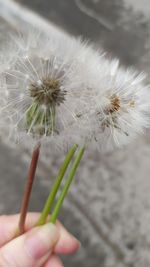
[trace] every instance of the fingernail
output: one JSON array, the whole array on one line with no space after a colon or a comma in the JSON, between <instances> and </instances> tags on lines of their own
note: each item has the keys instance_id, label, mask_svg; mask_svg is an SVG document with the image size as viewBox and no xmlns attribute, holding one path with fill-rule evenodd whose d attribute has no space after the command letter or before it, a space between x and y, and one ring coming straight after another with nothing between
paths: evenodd
<instances>
[{"instance_id":1,"label":"fingernail","mask_svg":"<svg viewBox=\"0 0 150 267\"><path fill-rule=\"evenodd\" d=\"M25 246L28 253L34 260L37 260L41 258L47 254L48 252L51 253L55 244L56 244L59 235L57 229L55 225L51 224L47 224L41 227L38 227L28 232L26 236L25 242Z\"/></svg>"}]
</instances>

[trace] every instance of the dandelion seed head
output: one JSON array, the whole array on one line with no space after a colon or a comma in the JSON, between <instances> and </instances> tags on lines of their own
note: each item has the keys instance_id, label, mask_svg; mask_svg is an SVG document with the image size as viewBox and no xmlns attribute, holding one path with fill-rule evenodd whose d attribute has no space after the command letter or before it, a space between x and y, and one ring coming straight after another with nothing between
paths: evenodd
<instances>
[{"instance_id":1,"label":"dandelion seed head","mask_svg":"<svg viewBox=\"0 0 150 267\"><path fill-rule=\"evenodd\" d=\"M40 139L46 145L54 142L59 147L68 147L73 144L86 145L93 144L102 150L107 151L115 147L119 147L130 142L135 136L143 131L143 129L149 126L150 105L149 96L149 88L143 84L144 74L140 74L131 68L126 70L119 67L119 60L109 60L105 57L104 53L97 50L87 43L75 38L52 36L49 37L41 33L33 32L26 38L21 35L17 38L13 37L17 52L14 62L10 61L2 70L0 79L1 83L0 87L1 99L0 115L3 120L0 127L4 127L6 120L9 124L9 137L15 140L15 142L23 142L24 138L29 143L34 143Z\"/></svg>"},{"instance_id":2,"label":"dandelion seed head","mask_svg":"<svg viewBox=\"0 0 150 267\"><path fill-rule=\"evenodd\" d=\"M149 87L143 84L144 75L130 70L123 70L117 66L117 70L112 74L112 67L110 63L110 70L111 76L110 75L106 75L102 83L105 88L105 93L101 90L96 96L96 107L91 117L90 124L93 119L94 123L91 133L93 135L95 140L98 146L100 143L100 149L109 150L113 149L115 147L120 147L130 142L139 134L143 132L144 128L149 127L150 123L150 94Z\"/></svg>"},{"instance_id":3,"label":"dandelion seed head","mask_svg":"<svg viewBox=\"0 0 150 267\"><path fill-rule=\"evenodd\" d=\"M14 64L12 64L2 72L3 82L1 87L1 91L4 91L5 99L4 103L0 106L0 111L5 121L9 120L9 137L16 142L22 142L26 138L30 144L35 140L39 139L46 143L49 136L52 139L61 133L66 131L71 125L77 121L75 111L80 108L80 104L77 108L76 85L72 79L72 61L64 61L62 57L55 54L47 53L39 48L32 51L29 43L24 48L16 39L15 41L22 52L19 52ZM82 94L82 92L78 90L78 96ZM60 134L64 138L66 134ZM78 99L78 103L80 103L80 99ZM31 47L33 44L31 41Z\"/></svg>"},{"instance_id":4,"label":"dandelion seed head","mask_svg":"<svg viewBox=\"0 0 150 267\"><path fill-rule=\"evenodd\" d=\"M45 61L42 59L36 60L36 64L40 64L35 67L34 58L19 58L19 59L13 69L7 72L7 70L5 75L6 79L6 83L9 88L8 103L10 98L10 104L11 108L18 108L23 114L22 118L18 126L20 126L22 122L26 126L26 130L29 134L30 132L34 133L38 133L40 135L50 135L53 126L53 122L52 122L55 111L55 107L58 106L65 101L65 97L66 91L60 88L61 82L61 75L63 75L63 71L61 69L61 74L54 72L55 68L52 68L53 63ZM18 117L14 116L14 120L18 119ZM14 99L14 102L11 100ZM51 66L48 65L51 64Z\"/></svg>"}]
</instances>

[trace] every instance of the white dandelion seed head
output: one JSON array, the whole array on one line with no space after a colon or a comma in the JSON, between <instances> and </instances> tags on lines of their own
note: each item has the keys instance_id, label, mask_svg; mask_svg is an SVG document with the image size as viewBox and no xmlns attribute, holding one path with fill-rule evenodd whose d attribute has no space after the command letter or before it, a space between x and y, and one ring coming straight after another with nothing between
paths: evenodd
<instances>
[{"instance_id":1,"label":"white dandelion seed head","mask_svg":"<svg viewBox=\"0 0 150 267\"><path fill-rule=\"evenodd\" d=\"M22 142L26 139L30 143L35 143L35 140L39 139L46 143L57 139L59 144L59 139L64 141L62 137L66 139L67 131L72 125L77 123L76 111L84 107L82 96L82 90L75 84L72 70L73 62L68 60L64 62L63 57L47 52L47 56L45 58L46 52L43 48L40 50L36 49L31 53L32 49L28 48L27 54L22 53L23 50L21 46L21 53L19 52L15 61L16 62L11 65L2 72L1 77L2 86L1 87L1 98L4 99L3 104L0 109L0 114L3 118L2 129L6 121L9 121L9 137L16 142ZM60 137L55 137L60 134Z\"/></svg>"},{"instance_id":2,"label":"white dandelion seed head","mask_svg":"<svg viewBox=\"0 0 150 267\"><path fill-rule=\"evenodd\" d=\"M120 68L117 60L107 63L107 70L103 73L103 77L101 77L101 82L98 87L93 88L93 98L91 102L91 114L88 121L89 125L91 125L91 139L95 140L97 146L99 146L100 150L110 150L116 147L120 147L128 143L133 139L139 134L143 132L144 128L150 127L150 87L143 84L143 81L145 77L144 73L138 74L138 72L131 69L124 70ZM95 97L94 94L94 88L95 90Z\"/></svg>"},{"instance_id":3,"label":"white dandelion seed head","mask_svg":"<svg viewBox=\"0 0 150 267\"><path fill-rule=\"evenodd\" d=\"M40 139L47 149L49 144L55 144L59 150L61 148L67 149L72 144L86 145L93 144L102 150L107 151L117 146L118 147L130 142L137 134L142 132L144 128L149 126L150 105L149 96L149 90L148 86L143 85L144 76L131 69L125 70L119 67L119 60L114 60L110 61L105 56L103 52L95 50L92 46L85 43L78 39L68 37L48 36L42 33L32 30L30 36L21 36L11 38L15 44L17 53L14 62L10 61L5 67L1 73L0 83L0 89L1 97L0 101L1 135L6 136L4 128L7 128L9 138L14 141L29 145L34 144Z\"/></svg>"},{"instance_id":4,"label":"white dandelion seed head","mask_svg":"<svg viewBox=\"0 0 150 267\"><path fill-rule=\"evenodd\" d=\"M73 127L68 130L72 132L70 135L79 144L86 143L87 145L90 143L94 144L102 151L106 151L111 150L115 147L120 147L128 143L138 135L144 131L144 129L150 126L150 90L149 86L144 85L145 74L140 74L132 68L124 69L119 66L119 60L116 59L111 61L105 58L103 54L99 54L93 53L93 60L88 62L87 55L81 63L78 58L76 61L74 70L76 74L74 76L79 87L81 87L84 94L82 95L85 101L88 105L82 110L81 108L77 115L79 123L79 128ZM90 57L92 53L92 50L88 50ZM78 133L80 130L80 136Z\"/></svg>"}]
</instances>

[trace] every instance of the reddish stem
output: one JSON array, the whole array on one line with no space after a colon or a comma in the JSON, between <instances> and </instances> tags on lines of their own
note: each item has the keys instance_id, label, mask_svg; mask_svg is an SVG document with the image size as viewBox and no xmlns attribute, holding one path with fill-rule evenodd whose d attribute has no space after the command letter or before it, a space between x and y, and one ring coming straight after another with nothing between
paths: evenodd
<instances>
[{"instance_id":1,"label":"reddish stem","mask_svg":"<svg viewBox=\"0 0 150 267\"><path fill-rule=\"evenodd\" d=\"M27 180L25 187L24 193L23 196L21 208L20 212L19 225L19 233L20 235L24 233L25 231L25 223L28 207L31 193L34 180L36 170L39 156L40 150L40 144L38 144L33 151L32 156L32 157L28 173Z\"/></svg>"}]
</instances>

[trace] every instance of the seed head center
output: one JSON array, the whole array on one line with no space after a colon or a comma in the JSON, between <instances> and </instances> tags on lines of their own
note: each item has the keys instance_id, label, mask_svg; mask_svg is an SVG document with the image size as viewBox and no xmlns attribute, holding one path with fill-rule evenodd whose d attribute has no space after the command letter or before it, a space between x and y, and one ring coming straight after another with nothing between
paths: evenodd
<instances>
[{"instance_id":1,"label":"seed head center","mask_svg":"<svg viewBox=\"0 0 150 267\"><path fill-rule=\"evenodd\" d=\"M112 113L111 114L116 112L119 111L120 107L120 98L119 100L118 96L114 95L112 95L110 99L110 106L107 111L108 113Z\"/></svg>"},{"instance_id":2,"label":"seed head center","mask_svg":"<svg viewBox=\"0 0 150 267\"><path fill-rule=\"evenodd\" d=\"M30 96L34 98L35 101L39 104L43 104L47 106L51 106L52 105L54 106L59 105L65 101L65 99L66 91L60 89L60 84L59 80L50 78L45 78L40 81L31 83L29 88L30 94Z\"/></svg>"}]
</instances>

